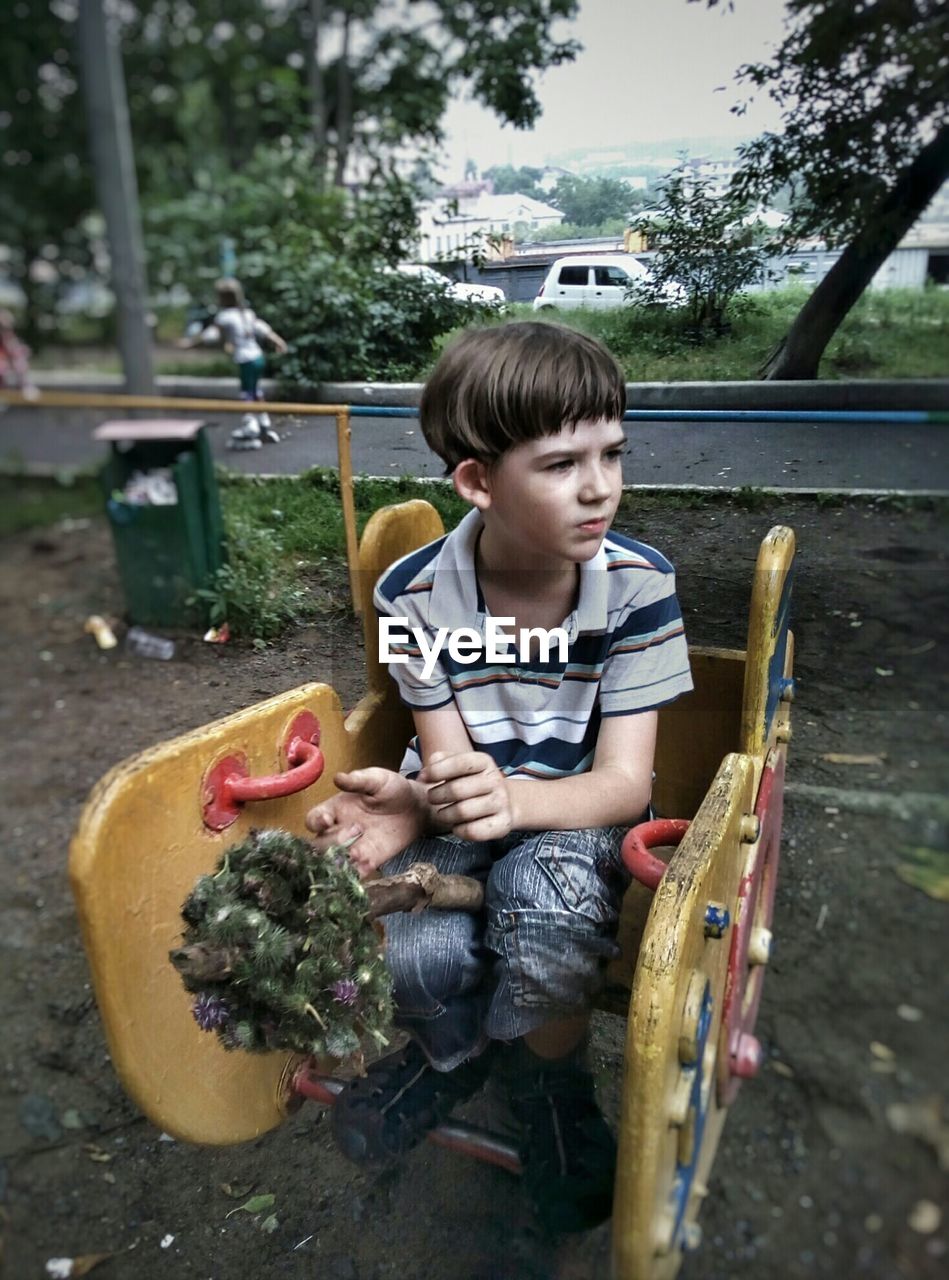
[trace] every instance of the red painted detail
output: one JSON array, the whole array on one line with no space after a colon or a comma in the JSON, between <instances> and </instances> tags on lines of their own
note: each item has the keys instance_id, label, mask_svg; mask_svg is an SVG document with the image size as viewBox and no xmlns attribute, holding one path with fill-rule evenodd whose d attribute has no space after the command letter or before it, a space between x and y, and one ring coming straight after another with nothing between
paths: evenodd
<instances>
[{"instance_id":1,"label":"red painted detail","mask_svg":"<svg viewBox=\"0 0 949 1280\"><path fill-rule=\"evenodd\" d=\"M428 1140L435 1144L493 1165L517 1176L523 1171L518 1152L505 1138L483 1129L457 1122L447 1122L427 1134ZM305 1061L300 1066L292 1078L291 1089L295 1094L331 1107L346 1085L342 1080L320 1074L310 1063Z\"/></svg>"},{"instance_id":2,"label":"red painted detail","mask_svg":"<svg viewBox=\"0 0 949 1280\"><path fill-rule=\"evenodd\" d=\"M214 765L205 776L202 787L202 801L205 826L216 831L224 830L239 817L244 803L284 797L301 791L313 784L321 776L325 764L323 754L319 747L320 729L318 721L310 712L302 712L296 716L290 727L286 742L286 757L289 768L281 774L250 777L244 754L228 757Z\"/></svg>"},{"instance_id":3,"label":"red painted detail","mask_svg":"<svg viewBox=\"0 0 949 1280\"><path fill-rule=\"evenodd\" d=\"M241 808L230 795L227 784L231 778L246 778L248 774L246 757L242 754L227 757L217 762L208 772L203 780L202 791L203 821L206 827L214 831L222 831L232 824L240 816Z\"/></svg>"},{"instance_id":4,"label":"red painted detail","mask_svg":"<svg viewBox=\"0 0 949 1280\"><path fill-rule=\"evenodd\" d=\"M740 1079L750 1079L757 1075L761 1065L763 1056L762 1048L759 1041L752 1033L741 1033L738 1037L735 1049L730 1066L732 1074Z\"/></svg>"},{"instance_id":5,"label":"red painted detail","mask_svg":"<svg viewBox=\"0 0 949 1280\"><path fill-rule=\"evenodd\" d=\"M753 930L771 926L780 851L785 765L785 750L781 745L770 752L761 777L755 811L760 823L759 838L750 849L739 885L723 999L720 1047L723 1060L728 1063L728 1071L720 1073L718 1081L718 1101L721 1106L730 1105L737 1093L741 1080L749 1078L757 1072L761 1057L761 1047L753 1034L763 987L766 966L749 963L749 947Z\"/></svg>"},{"instance_id":6,"label":"red painted detail","mask_svg":"<svg viewBox=\"0 0 949 1280\"><path fill-rule=\"evenodd\" d=\"M638 824L628 832L623 842L621 853L625 865L636 880L652 890L656 890L666 870L666 863L649 852L649 848L661 846L678 846L690 825L689 820L662 819Z\"/></svg>"},{"instance_id":7,"label":"red painted detail","mask_svg":"<svg viewBox=\"0 0 949 1280\"><path fill-rule=\"evenodd\" d=\"M293 1078L291 1087L293 1091L305 1098L330 1106L334 1104L338 1095L345 1086L342 1080L318 1074L308 1063L304 1062L298 1069Z\"/></svg>"}]
</instances>

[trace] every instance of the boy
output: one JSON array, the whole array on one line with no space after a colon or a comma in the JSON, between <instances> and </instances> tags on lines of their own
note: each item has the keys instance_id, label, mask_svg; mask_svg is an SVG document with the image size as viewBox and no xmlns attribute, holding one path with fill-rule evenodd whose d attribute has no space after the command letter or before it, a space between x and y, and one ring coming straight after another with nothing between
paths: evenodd
<instances>
[{"instance_id":1,"label":"boy","mask_svg":"<svg viewBox=\"0 0 949 1280\"><path fill-rule=\"evenodd\" d=\"M658 707L692 688L672 568L655 550L608 531L621 497L625 384L613 357L591 339L560 326L529 322L469 331L445 351L423 392L419 414L424 437L445 462L456 490L473 508L452 533L396 562L376 584L375 604L397 650L390 669L417 729L398 774L377 767L336 776L339 794L307 815L318 847L356 838L349 853L361 874L393 874L414 861L433 861L443 872L475 875L485 883L485 919L459 912L388 916L385 953L395 986L399 1024L413 1036L405 1050L381 1060L342 1094L333 1113L334 1133L345 1154L364 1163L403 1153L481 1085L494 1065L522 1129L526 1185L545 1224L555 1230L586 1230L610 1215L616 1145L596 1105L585 1055L589 1009L615 948L615 930L627 877L619 856L623 835L648 810ZM487 635L503 621L506 634L534 628L533 644L494 662ZM433 640L472 625L485 641L441 649L432 667Z\"/></svg>"}]
</instances>

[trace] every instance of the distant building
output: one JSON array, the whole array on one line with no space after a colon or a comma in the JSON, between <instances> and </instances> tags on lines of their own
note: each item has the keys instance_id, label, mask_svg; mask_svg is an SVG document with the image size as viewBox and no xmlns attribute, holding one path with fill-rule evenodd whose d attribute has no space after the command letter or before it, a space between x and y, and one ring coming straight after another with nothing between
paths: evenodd
<instances>
[{"instance_id":1,"label":"distant building","mask_svg":"<svg viewBox=\"0 0 949 1280\"><path fill-rule=\"evenodd\" d=\"M741 165L741 161L736 155L726 159L689 158L683 163L687 173L696 180L707 182L709 194L714 195L724 194Z\"/></svg>"},{"instance_id":2,"label":"distant building","mask_svg":"<svg viewBox=\"0 0 949 1280\"><path fill-rule=\"evenodd\" d=\"M452 259L470 259L475 248L486 250L488 237L499 239L512 236L516 228L526 228L529 234L543 227L562 224L564 215L553 207L531 197L519 194L496 195L484 189L484 183L463 183L444 190L452 193L459 192L462 187L478 187L482 189L461 194L444 194L421 205L419 211L420 225L418 241L418 257L424 262Z\"/></svg>"}]
</instances>

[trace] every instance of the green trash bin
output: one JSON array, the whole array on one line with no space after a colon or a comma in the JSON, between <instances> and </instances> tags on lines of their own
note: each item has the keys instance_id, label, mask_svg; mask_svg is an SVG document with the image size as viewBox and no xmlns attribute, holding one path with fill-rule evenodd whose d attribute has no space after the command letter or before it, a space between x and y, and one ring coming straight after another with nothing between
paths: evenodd
<instances>
[{"instance_id":1,"label":"green trash bin","mask_svg":"<svg viewBox=\"0 0 949 1280\"><path fill-rule=\"evenodd\" d=\"M94 439L110 443L109 457L100 474L129 620L137 624L172 627L206 625L210 606L195 599L196 589L206 586L226 557L223 523L213 462L203 422L191 420L108 421L94 430ZM126 489L136 472L147 474L166 468L173 485L174 502L159 504L129 500Z\"/></svg>"}]
</instances>

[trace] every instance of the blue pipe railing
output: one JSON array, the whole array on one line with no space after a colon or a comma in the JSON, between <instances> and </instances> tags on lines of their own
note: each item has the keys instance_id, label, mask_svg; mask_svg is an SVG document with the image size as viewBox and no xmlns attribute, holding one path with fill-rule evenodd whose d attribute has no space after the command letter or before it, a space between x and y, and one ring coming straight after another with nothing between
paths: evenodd
<instances>
[{"instance_id":1,"label":"blue pipe railing","mask_svg":"<svg viewBox=\"0 0 949 1280\"><path fill-rule=\"evenodd\" d=\"M750 422L755 423L881 423L897 425L924 425L949 424L949 411L910 410L906 411L888 410L667 410L635 409L625 411L624 421L716 423ZM370 406L349 406L351 417L386 417L413 418L418 416L418 407Z\"/></svg>"}]
</instances>

